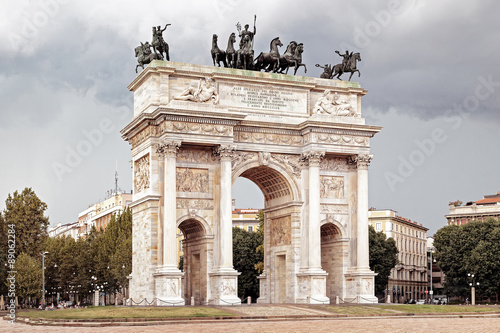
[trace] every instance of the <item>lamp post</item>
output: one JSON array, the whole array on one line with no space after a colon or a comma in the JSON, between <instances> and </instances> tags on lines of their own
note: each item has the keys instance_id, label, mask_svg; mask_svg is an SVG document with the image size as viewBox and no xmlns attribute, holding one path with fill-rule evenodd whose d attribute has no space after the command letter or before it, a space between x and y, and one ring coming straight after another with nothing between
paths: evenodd
<instances>
[{"instance_id":1,"label":"lamp post","mask_svg":"<svg viewBox=\"0 0 500 333\"><path fill-rule=\"evenodd\" d=\"M469 286L471 287L471 304L474 305L475 305L475 288L476 284L478 287L480 283L475 281L475 275L470 273L468 273L469 280L470 279L472 279L472 282L469 282Z\"/></svg>"},{"instance_id":2,"label":"lamp post","mask_svg":"<svg viewBox=\"0 0 500 333\"><path fill-rule=\"evenodd\" d=\"M434 304L433 301L433 263L435 260L433 262L433 252L434 248L433 247L429 247L428 249L430 253L430 293L430 304Z\"/></svg>"},{"instance_id":3,"label":"lamp post","mask_svg":"<svg viewBox=\"0 0 500 333\"><path fill-rule=\"evenodd\" d=\"M45 255L49 253L50 252L43 251L41 252L42 258L42 308L45 309L45 273L44 275L45 269L45 265L44 261Z\"/></svg>"}]
</instances>

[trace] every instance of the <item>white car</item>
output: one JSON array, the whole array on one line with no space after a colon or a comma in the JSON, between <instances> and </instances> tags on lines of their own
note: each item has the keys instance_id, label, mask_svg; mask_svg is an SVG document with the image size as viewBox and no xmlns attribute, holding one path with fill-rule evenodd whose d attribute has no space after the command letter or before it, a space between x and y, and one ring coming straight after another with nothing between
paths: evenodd
<instances>
[{"instance_id":1,"label":"white car","mask_svg":"<svg viewBox=\"0 0 500 333\"><path fill-rule=\"evenodd\" d=\"M425 304L425 300L419 300L415 303L418 305L422 305Z\"/></svg>"}]
</instances>

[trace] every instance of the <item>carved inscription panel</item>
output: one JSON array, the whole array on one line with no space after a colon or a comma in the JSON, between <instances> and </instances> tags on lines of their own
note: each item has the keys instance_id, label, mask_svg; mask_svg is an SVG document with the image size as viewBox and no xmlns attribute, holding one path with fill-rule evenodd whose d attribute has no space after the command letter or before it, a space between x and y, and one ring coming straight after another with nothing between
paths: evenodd
<instances>
[{"instance_id":1,"label":"carved inscription panel","mask_svg":"<svg viewBox=\"0 0 500 333\"><path fill-rule=\"evenodd\" d=\"M220 84L219 88L220 92L220 103L229 107L245 108L271 111L279 113L290 113L307 114L308 96L308 92L304 91L287 89L268 86L252 85L228 85Z\"/></svg>"},{"instance_id":2,"label":"carved inscription panel","mask_svg":"<svg viewBox=\"0 0 500 333\"><path fill-rule=\"evenodd\" d=\"M209 171L206 169L184 168L177 168L176 177L176 186L178 192L194 192L209 193Z\"/></svg>"}]
</instances>

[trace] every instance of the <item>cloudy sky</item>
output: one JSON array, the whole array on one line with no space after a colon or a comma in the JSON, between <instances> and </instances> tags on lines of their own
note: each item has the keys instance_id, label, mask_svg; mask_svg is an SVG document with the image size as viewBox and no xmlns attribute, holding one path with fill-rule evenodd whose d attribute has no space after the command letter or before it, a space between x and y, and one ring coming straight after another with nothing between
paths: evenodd
<instances>
[{"instance_id":1,"label":"cloudy sky","mask_svg":"<svg viewBox=\"0 0 500 333\"><path fill-rule=\"evenodd\" d=\"M278 35L285 45L293 39L304 44L303 60L308 66L307 76L319 77L321 72L314 64L339 63L341 59L333 51L347 49L361 53L359 82L369 93L362 99L362 110L368 124L385 127L372 141L373 160L370 167L370 205L379 209L388 208L429 228L428 236L444 225L449 200L474 201L500 190L500 111L500 20L500 3L493 1L372 1L244 1L240 0L192 1L118 1L18 0L1 2L0 7L0 192L1 210L8 194L30 186L47 205L51 224L76 221L79 212L106 196L106 191L114 188L114 172L118 170L120 188L131 190L130 146L121 139L119 132L132 118L132 93L125 88L136 77L134 49L142 41L151 41L151 26L172 24L163 35L170 46L171 61L210 65L211 35L219 34L219 46L225 47L228 35L236 30L236 22L253 24L253 15L257 14L256 52L267 51L270 40ZM232 190L239 207L262 207L263 200L256 187L239 180Z\"/></svg>"}]
</instances>

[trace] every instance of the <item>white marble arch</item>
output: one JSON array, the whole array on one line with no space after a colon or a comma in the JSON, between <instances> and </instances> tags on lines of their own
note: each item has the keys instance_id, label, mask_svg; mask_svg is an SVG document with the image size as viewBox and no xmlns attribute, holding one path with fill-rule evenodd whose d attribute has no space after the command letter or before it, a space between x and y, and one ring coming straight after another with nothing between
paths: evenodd
<instances>
[{"instance_id":1,"label":"white marble arch","mask_svg":"<svg viewBox=\"0 0 500 333\"><path fill-rule=\"evenodd\" d=\"M287 169L282 166L282 165L272 161L266 164L262 164L261 162L257 161L248 161L250 162L245 162L236 169L232 170L232 183L234 184L235 181L247 171L254 168L263 167L267 167L273 170L270 172L275 172L282 176L286 180L287 186L290 191L290 201L295 201L300 200L300 194L297 182L292 176ZM261 186L256 181L256 185L262 190Z\"/></svg>"},{"instance_id":2,"label":"white marble arch","mask_svg":"<svg viewBox=\"0 0 500 333\"><path fill-rule=\"evenodd\" d=\"M177 218L177 222L176 223L178 229L182 222L184 222L188 220L194 220L201 224L203 226L204 230L204 234L207 236L213 236L213 232L211 227L206 220L202 217L198 215L194 214L194 215L187 214Z\"/></svg>"},{"instance_id":3,"label":"white marble arch","mask_svg":"<svg viewBox=\"0 0 500 333\"><path fill-rule=\"evenodd\" d=\"M336 295L362 303L373 298L373 275L368 266L368 235L365 226L368 222L368 166L370 162L370 140L382 127L366 125L361 112L361 97L368 93L358 83L307 77L245 71L241 70L164 61L152 61L127 88L134 93L134 118L121 132L124 139L131 144L132 161L149 154L150 162L149 172L139 176L149 178L149 185L137 189L132 202L134 231L132 272L130 278L130 297L134 299L157 298L176 304L190 304L190 297L215 305L241 304L237 288L238 272L234 270L232 254L231 188L237 177L246 177L259 186L265 196L265 269L260 278L260 302L265 303L327 303ZM312 110L327 89L336 94L356 112L356 116L315 114ZM332 236L324 238L343 259L334 263L336 279L327 296L325 289L329 268L322 270L321 229L332 222L330 229L323 231ZM344 176L346 199L321 197L321 176ZM194 275L178 270L177 227L187 231L188 262L201 269ZM178 99L188 87L194 87L204 80L211 84L198 87L216 97L218 102ZM193 186L184 187L179 191L176 183L186 184L186 179L177 173L180 168L191 169L197 176ZM324 211L342 214L342 223L325 219ZM167 288L180 285L183 280L184 290ZM341 165L334 160L341 157Z\"/></svg>"}]
</instances>

